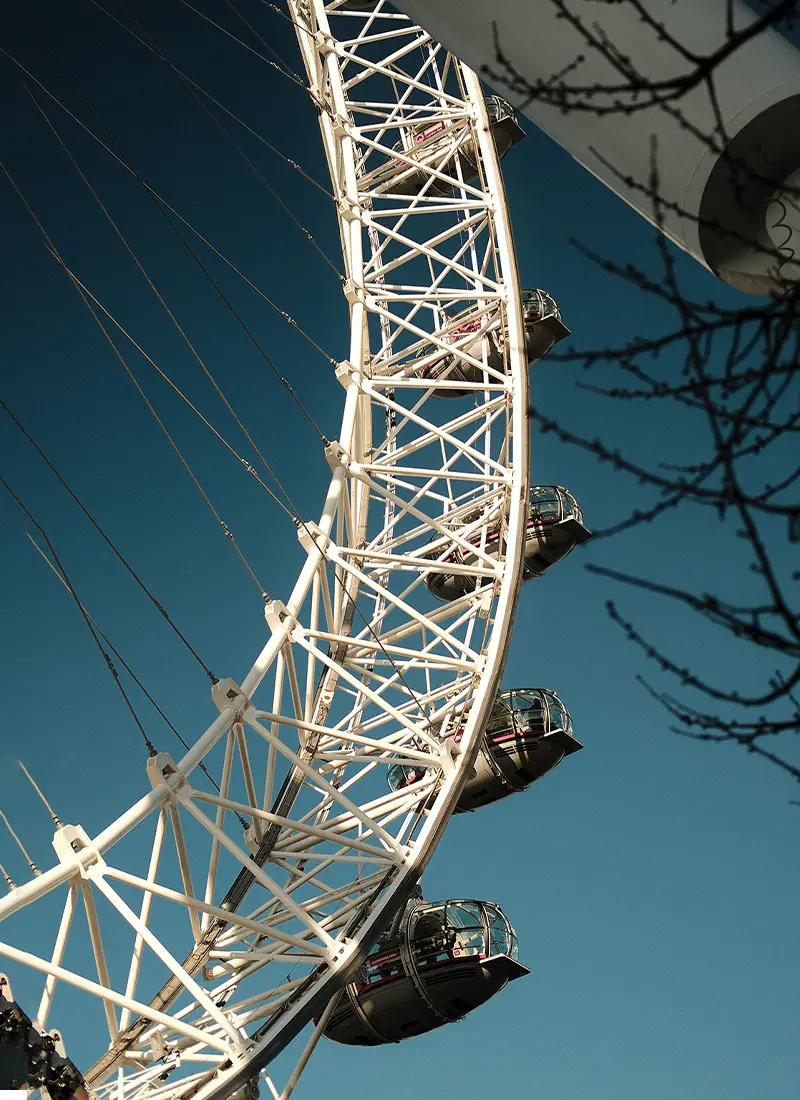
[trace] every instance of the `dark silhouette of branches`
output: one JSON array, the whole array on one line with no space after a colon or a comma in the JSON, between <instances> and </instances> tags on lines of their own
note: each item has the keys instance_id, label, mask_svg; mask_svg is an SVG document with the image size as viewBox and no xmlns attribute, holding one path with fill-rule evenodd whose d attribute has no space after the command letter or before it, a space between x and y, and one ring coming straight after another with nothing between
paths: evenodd
<instances>
[{"instance_id":1,"label":"dark silhouette of branches","mask_svg":"<svg viewBox=\"0 0 800 1100\"><path fill-rule=\"evenodd\" d=\"M490 82L507 86L510 91L526 97L526 102L536 100L564 111L579 111L594 114L630 114L654 106L675 106L689 91L711 81L717 68L745 44L770 28L792 30L800 18L799 0L778 0L762 5L764 9L754 22L737 31L729 18L724 40L717 49L705 55L699 54L688 43L680 41L652 14L644 0L622 0L651 33L654 40L670 47L684 68L670 78L654 79L638 67L636 61L620 49L601 27L576 13L570 0L548 0L559 17L576 32L584 52L562 71L536 78L520 74L508 59L495 26L495 65L486 67L484 74ZM582 62L589 53L601 56L609 65L610 76L607 82L580 82Z\"/></svg>"},{"instance_id":2,"label":"dark silhouette of branches","mask_svg":"<svg viewBox=\"0 0 800 1100\"><path fill-rule=\"evenodd\" d=\"M673 541L675 581L597 565L587 566L598 577L659 601L666 625L693 615L704 624L701 636L716 638L705 658L689 660L652 637L659 626L642 629L616 599L606 602L611 619L656 670L657 682L675 681L673 692L639 677L640 684L667 710L676 732L699 741L737 744L800 781L796 738L800 731L800 567L795 547L800 538L800 287L788 278L769 299L742 298L737 306L697 300L680 283L673 247L660 235L656 245L657 264L647 267L616 263L577 241L571 242L610 280L621 282L640 293L643 313L669 317L660 332L628 337L617 346L552 352L548 360L579 366L593 377L576 382L586 397L601 403L596 423L618 423L602 411L606 402L628 410L631 420L673 435L669 456L660 460L646 437L590 438L573 421L533 407L529 414L540 431L588 453L631 484L624 498L645 501L597 533L601 540L647 526L654 539ZM612 78L606 83L581 83L582 54L558 73L524 78L510 66L499 39L490 80L563 112L628 115L648 107L665 111L723 158L726 137L714 84L715 69L767 28L793 29L799 13L797 0L760 3L753 23L737 29L730 18L723 43L702 57L655 19L646 0L621 0L681 63L673 78L652 80L596 24L576 14L571 0L548 0L581 38L584 51L600 53ZM680 581L680 557L692 557L693 530L716 516L717 546L706 591ZM659 150L653 141L649 177L619 180L647 198L654 223L661 228L670 215L694 216L659 193ZM682 112L682 98L697 88L706 88L717 124L711 132L699 134ZM748 674L732 673L726 656L746 645ZM783 181L764 179L775 190ZM748 246L770 250L755 239Z\"/></svg>"},{"instance_id":3,"label":"dark silhouette of branches","mask_svg":"<svg viewBox=\"0 0 800 1100\"><path fill-rule=\"evenodd\" d=\"M612 369L630 383L626 385L578 385L602 402L622 402L635 414L646 403L648 417L680 425L673 462L654 462L644 448L586 436L535 407L530 414L541 430L582 449L640 485L653 501L597 533L600 539L667 518L676 549L691 547L692 507L710 509L719 517L721 542L714 591L697 591L619 570L589 564L592 573L686 608L734 641L746 643L775 660L768 673L759 672L765 662L753 662L754 684L747 687L725 683L725 672L711 654L710 671L693 670L643 635L611 600L607 605L611 618L662 672L707 701L699 706L646 685L677 722L679 732L699 740L736 742L800 779L800 770L785 753L763 743L800 732L800 604L796 595L800 572L786 568L800 517L800 375L797 344L800 307L796 293L737 311L689 302L680 293L669 246L661 242L664 282L660 297L674 312L674 327L657 339L635 337L618 347L556 356L605 375ZM740 598L741 580L726 563L728 541L745 541L752 580ZM652 292L652 279L633 269L620 271L612 263L600 262L607 272ZM676 372L676 351L682 361Z\"/></svg>"}]
</instances>

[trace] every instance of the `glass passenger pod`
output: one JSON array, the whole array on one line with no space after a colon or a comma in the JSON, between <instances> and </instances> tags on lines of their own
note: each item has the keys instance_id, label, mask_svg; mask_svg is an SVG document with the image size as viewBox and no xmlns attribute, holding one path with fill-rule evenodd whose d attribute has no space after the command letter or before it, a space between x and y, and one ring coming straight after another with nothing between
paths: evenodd
<instances>
[{"instance_id":1,"label":"glass passenger pod","mask_svg":"<svg viewBox=\"0 0 800 1100\"><path fill-rule=\"evenodd\" d=\"M584 526L581 509L573 495L562 486L533 486L531 490L524 552L523 581L542 576L552 566L566 557L576 545L591 539L591 532ZM444 557L436 568L426 575L425 582L432 595L443 601L452 601L468 594L477 588L478 578L467 573L447 572L447 562L464 565L477 565L480 559L461 546L454 545L452 552ZM483 550L492 557L498 556L501 527L499 520L490 528ZM441 550L434 556L442 558Z\"/></svg>"},{"instance_id":2,"label":"glass passenger pod","mask_svg":"<svg viewBox=\"0 0 800 1100\"><path fill-rule=\"evenodd\" d=\"M478 159L473 135L463 133L469 126L468 120L463 118L450 123L442 119L407 124L402 139L394 148L416 163L418 167L396 157L393 164L394 178L389 189L393 194L416 195L423 191L426 196L446 195L454 190L455 184L430 175L430 168L450 177L457 177L459 169L465 183L471 182L478 175ZM486 97L486 106L491 130L499 158L503 157L513 145L519 142L525 135L510 104L499 96L491 95Z\"/></svg>"},{"instance_id":3,"label":"glass passenger pod","mask_svg":"<svg viewBox=\"0 0 800 1100\"><path fill-rule=\"evenodd\" d=\"M469 812L523 790L555 768L565 756L577 751L584 746L573 736L571 717L565 705L554 691L542 687L501 691L491 710L472 772L460 795L455 812ZM401 789L424 777L425 769L411 765L393 765L388 771L387 778L391 790ZM460 742L460 730L454 739Z\"/></svg>"},{"instance_id":4,"label":"glass passenger pod","mask_svg":"<svg viewBox=\"0 0 800 1100\"><path fill-rule=\"evenodd\" d=\"M438 333L443 342L454 345L459 352L483 363L492 370L500 374L507 373L506 350L508 339L507 325L502 325L497 311L485 312L472 308L456 316ZM557 342L569 335L570 331L563 322L559 308L550 294L542 289L528 289L521 292L527 363L531 365L545 356ZM474 384L483 384L486 378L493 379L485 371L457 354L444 353L436 357L419 371L420 377L438 381L444 380ZM455 388L437 389L434 396L446 398L459 398L467 396L473 391Z\"/></svg>"},{"instance_id":5,"label":"glass passenger pod","mask_svg":"<svg viewBox=\"0 0 800 1100\"><path fill-rule=\"evenodd\" d=\"M495 903L470 900L454 900L436 903L410 902L402 920L369 953L356 980L348 986L325 1031L326 1037L352 1045L379 1045L424 1033L463 1017L499 992L510 981L530 973L519 961L516 935L507 917Z\"/></svg>"},{"instance_id":6,"label":"glass passenger pod","mask_svg":"<svg viewBox=\"0 0 800 1100\"><path fill-rule=\"evenodd\" d=\"M473 770L459 797L456 812L469 812L523 790L555 768L565 756L579 750L584 746L574 737L569 712L555 692L542 688L501 691L492 709Z\"/></svg>"},{"instance_id":7,"label":"glass passenger pod","mask_svg":"<svg viewBox=\"0 0 800 1100\"><path fill-rule=\"evenodd\" d=\"M563 321L559 307L551 295L543 289L527 289L521 291L523 318L526 336L526 347L529 364L544 357L556 343L569 335L570 331Z\"/></svg>"}]
</instances>

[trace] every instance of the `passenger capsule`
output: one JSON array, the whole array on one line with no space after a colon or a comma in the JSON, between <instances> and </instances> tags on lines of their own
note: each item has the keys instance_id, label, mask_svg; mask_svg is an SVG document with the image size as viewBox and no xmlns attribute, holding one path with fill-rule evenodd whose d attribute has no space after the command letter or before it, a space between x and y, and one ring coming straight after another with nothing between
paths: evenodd
<instances>
[{"instance_id":1,"label":"passenger capsule","mask_svg":"<svg viewBox=\"0 0 800 1100\"><path fill-rule=\"evenodd\" d=\"M433 1030L461 1018L494 996L510 981L531 972L518 961L517 937L508 919L496 904L471 900L460 900L432 903L412 899L390 929L371 950L356 980L347 986L323 1034L342 1044L369 1046L395 1042Z\"/></svg>"},{"instance_id":2,"label":"passenger capsule","mask_svg":"<svg viewBox=\"0 0 800 1100\"><path fill-rule=\"evenodd\" d=\"M542 576L549 568L567 556L577 544L587 541L592 533L584 526L581 510L572 494L562 486L533 486L531 490L524 552L523 581ZM430 592L438 599L445 601L455 600L474 591L480 578L467 572L451 572L446 569L449 562L460 567L481 565L481 558L462 546L454 544L450 552L439 548L434 555L438 560L437 566L426 575L425 582ZM501 535L500 520L490 523L482 550L490 557L497 557ZM482 545L482 535L470 534L466 541L476 546ZM474 517L465 517L460 526L465 527L474 523Z\"/></svg>"},{"instance_id":3,"label":"passenger capsule","mask_svg":"<svg viewBox=\"0 0 800 1100\"><path fill-rule=\"evenodd\" d=\"M416 195L423 191L426 196L446 195L453 191L454 183L430 175L430 168L450 177L459 178L459 170L465 184L474 180L478 173L478 159L473 136L467 119L462 118L451 123L443 119L418 122L407 127L402 141L395 146L395 151L402 153L411 163L397 157L391 164L390 185L387 192L405 195ZM519 142L525 135L510 104L499 96L491 95L486 97L486 105L491 131L499 158L503 157L513 145Z\"/></svg>"},{"instance_id":4,"label":"passenger capsule","mask_svg":"<svg viewBox=\"0 0 800 1100\"><path fill-rule=\"evenodd\" d=\"M454 812L468 812L523 790L553 769L567 755L577 751L584 746L573 736L571 715L556 693L543 687L501 691L491 710L471 776L467 780ZM390 789L397 790L424 777L425 769L410 765L395 764L387 770ZM460 742L462 733L460 729L455 735L455 742Z\"/></svg>"},{"instance_id":5,"label":"passenger capsule","mask_svg":"<svg viewBox=\"0 0 800 1100\"><path fill-rule=\"evenodd\" d=\"M507 374L506 348L508 341L508 327L502 323L496 309L488 312L472 309L455 317L437 334L441 340L454 346L454 352L442 354L426 364L419 372L420 376L431 380L483 384L487 377L491 383L492 379L483 368L467 360L466 355L500 375ZM545 356L556 342L568 336L570 331L562 321L560 310L552 296L542 289L522 290L523 318L527 361L529 365ZM455 388L435 389L435 397L456 398L467 396L474 391Z\"/></svg>"}]
</instances>

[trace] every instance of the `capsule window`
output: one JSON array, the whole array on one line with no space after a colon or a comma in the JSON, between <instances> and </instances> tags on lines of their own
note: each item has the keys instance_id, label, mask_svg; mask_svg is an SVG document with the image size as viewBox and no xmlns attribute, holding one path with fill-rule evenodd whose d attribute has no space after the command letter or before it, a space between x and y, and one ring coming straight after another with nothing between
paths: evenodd
<instances>
[{"instance_id":1,"label":"capsule window","mask_svg":"<svg viewBox=\"0 0 800 1100\"><path fill-rule=\"evenodd\" d=\"M582 513L574 496L567 490L559 486L533 486L530 492L530 518L531 522L552 523L567 519L575 519L582 524Z\"/></svg>"},{"instance_id":2,"label":"capsule window","mask_svg":"<svg viewBox=\"0 0 800 1100\"><path fill-rule=\"evenodd\" d=\"M490 912L489 928L490 932L490 955L503 954L507 954L509 946L509 938L506 922L500 914Z\"/></svg>"},{"instance_id":3,"label":"capsule window","mask_svg":"<svg viewBox=\"0 0 800 1100\"><path fill-rule=\"evenodd\" d=\"M522 691L512 693L509 701L515 716L515 724L518 731L525 732L545 732L545 713L543 699L537 694Z\"/></svg>"},{"instance_id":4,"label":"capsule window","mask_svg":"<svg viewBox=\"0 0 800 1100\"><path fill-rule=\"evenodd\" d=\"M447 905L447 922L450 930L452 941L452 954L454 958L473 956L480 956L484 954L484 931L482 915L479 906L469 901Z\"/></svg>"},{"instance_id":5,"label":"capsule window","mask_svg":"<svg viewBox=\"0 0 800 1100\"><path fill-rule=\"evenodd\" d=\"M491 903L485 903L489 926L491 955L504 954L516 960L518 956L518 946L516 936L508 920L499 908Z\"/></svg>"},{"instance_id":6,"label":"capsule window","mask_svg":"<svg viewBox=\"0 0 800 1100\"><path fill-rule=\"evenodd\" d=\"M564 710L558 703L551 702L550 707L550 730L566 730L567 722Z\"/></svg>"},{"instance_id":7,"label":"capsule window","mask_svg":"<svg viewBox=\"0 0 800 1100\"><path fill-rule=\"evenodd\" d=\"M491 714L485 730L486 736L491 736L506 731L511 727L512 721L511 716L504 706L502 708L497 703Z\"/></svg>"},{"instance_id":8,"label":"capsule window","mask_svg":"<svg viewBox=\"0 0 800 1100\"><path fill-rule=\"evenodd\" d=\"M560 510L558 501L550 500L537 500L535 505L532 510L531 520L540 522L558 522Z\"/></svg>"},{"instance_id":9,"label":"capsule window","mask_svg":"<svg viewBox=\"0 0 800 1100\"><path fill-rule=\"evenodd\" d=\"M410 938L416 965L422 967L449 960L449 951L450 939L447 928L444 907L422 911L419 915L415 914L410 931Z\"/></svg>"}]
</instances>

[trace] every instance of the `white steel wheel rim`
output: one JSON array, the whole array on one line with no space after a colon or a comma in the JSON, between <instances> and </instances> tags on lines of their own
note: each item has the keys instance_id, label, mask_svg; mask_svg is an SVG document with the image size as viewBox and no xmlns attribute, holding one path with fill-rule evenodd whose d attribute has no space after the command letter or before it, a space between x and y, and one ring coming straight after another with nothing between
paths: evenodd
<instances>
[{"instance_id":1,"label":"white steel wheel rim","mask_svg":"<svg viewBox=\"0 0 800 1100\"><path fill-rule=\"evenodd\" d=\"M212 692L221 713L179 762L161 753L147 763L152 789L93 840L71 826L55 835L58 864L0 900L0 920L13 934L44 905L62 914L51 956L36 956L1 930L0 957L42 973L46 980L34 1024L48 1028L54 991L68 986L96 1000L109 1033L109 1050L86 1076L100 1096L222 1098L273 1060L352 975L390 917L408 897L436 847L468 776L500 679L521 578L528 491L527 371L518 280L503 186L479 80L403 16L382 10L346 11L346 1L288 0L320 122L339 216L351 326L350 359L338 369L346 399L340 437L325 449L333 473L319 522L298 525L307 558L289 599L267 604L268 640L241 684L223 679ZM432 336L465 308L499 317L506 332L504 374L492 370L450 339ZM461 180L462 159L436 150L423 161L393 148L399 129L423 121L440 126L455 144L471 141L479 178ZM456 546L469 553L476 566L447 565L478 576L477 590L448 604L436 603L425 588L425 575ZM421 378L420 370L445 353L480 376L473 384ZM226 860L254 881L235 916L221 902L229 882L220 869ZM122 981L111 976L102 943L122 931L133 941ZM424 764L425 777L390 793L385 770L397 762ZM390 178L405 171L426 173L431 182L419 196L393 196ZM190 939L177 949L165 921L180 910L192 939L210 944L192 958ZM236 814L249 823L253 844L277 838L262 868L250 859ZM80 968L70 957L69 940L78 932L93 950ZM203 791L196 770L202 762L220 779L221 795ZM117 845L131 834L147 836L145 858ZM325 1012L285 1092L287 1097L328 1016ZM492 555L484 550L487 533L502 523L503 533ZM288 964L302 973L286 983L269 976ZM475 391L457 402L436 397L450 389ZM448 733L456 718L463 731L458 745ZM454 183L449 194L429 195L448 180ZM141 971L160 975L146 987ZM175 989L153 1005L154 992ZM455 535L459 514L469 525Z\"/></svg>"}]
</instances>

